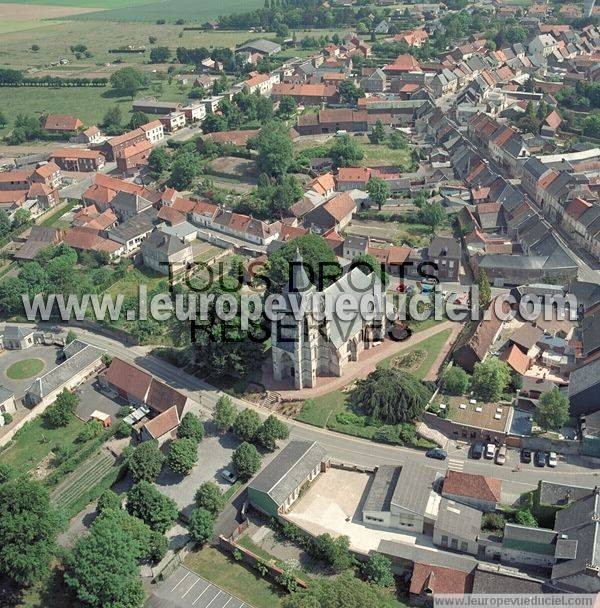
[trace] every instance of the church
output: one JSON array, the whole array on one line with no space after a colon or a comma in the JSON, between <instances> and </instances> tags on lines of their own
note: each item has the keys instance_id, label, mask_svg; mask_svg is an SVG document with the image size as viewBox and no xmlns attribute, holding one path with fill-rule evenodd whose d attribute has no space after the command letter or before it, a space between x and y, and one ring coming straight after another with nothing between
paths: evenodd
<instances>
[{"instance_id":1,"label":"church","mask_svg":"<svg viewBox=\"0 0 600 608\"><path fill-rule=\"evenodd\" d=\"M297 252L291 272L292 280L283 291L285 302L285 311L280 319L272 321L272 356L273 376L276 381L287 381L297 389L316 387L317 377L341 376L345 367L349 362L358 361L361 353L382 343L385 335L385 289L376 273L365 274L361 268L354 267L335 282L319 292L310 281L302 263L302 256ZM335 310L336 302L351 299L360 303L360 310L353 310L347 315L332 314L331 309ZM312 302L298 314L303 299ZM328 303L323 319L318 313Z\"/></svg>"}]
</instances>

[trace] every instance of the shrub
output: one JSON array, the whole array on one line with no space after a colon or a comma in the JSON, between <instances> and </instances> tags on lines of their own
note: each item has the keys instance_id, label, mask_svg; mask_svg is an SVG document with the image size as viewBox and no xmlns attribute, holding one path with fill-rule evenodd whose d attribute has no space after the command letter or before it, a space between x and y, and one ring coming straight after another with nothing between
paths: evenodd
<instances>
[{"instance_id":1,"label":"shrub","mask_svg":"<svg viewBox=\"0 0 600 608\"><path fill-rule=\"evenodd\" d=\"M99 436L104 432L104 428L101 422L97 420L92 420L85 424L75 440L79 443L84 443Z\"/></svg>"},{"instance_id":2,"label":"shrub","mask_svg":"<svg viewBox=\"0 0 600 608\"><path fill-rule=\"evenodd\" d=\"M109 489L103 492L98 499L97 506L97 512L100 514L109 509L121 509L121 499L116 493Z\"/></svg>"},{"instance_id":3,"label":"shrub","mask_svg":"<svg viewBox=\"0 0 600 608\"><path fill-rule=\"evenodd\" d=\"M8 412L4 412L3 415L3 417L5 425L6 425L10 424L13 420L13 416Z\"/></svg>"},{"instance_id":4,"label":"shrub","mask_svg":"<svg viewBox=\"0 0 600 608\"><path fill-rule=\"evenodd\" d=\"M444 385L447 391L448 392L453 395L462 395L467 391L469 384L469 376L465 370L457 366L453 366L444 373L443 378Z\"/></svg>"}]
</instances>

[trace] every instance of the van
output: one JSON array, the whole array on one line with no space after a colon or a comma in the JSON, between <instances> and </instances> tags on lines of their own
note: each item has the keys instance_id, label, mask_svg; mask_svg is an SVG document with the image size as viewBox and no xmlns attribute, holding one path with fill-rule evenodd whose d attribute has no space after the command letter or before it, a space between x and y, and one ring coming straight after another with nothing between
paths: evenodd
<instances>
[{"instance_id":1,"label":"van","mask_svg":"<svg viewBox=\"0 0 600 608\"><path fill-rule=\"evenodd\" d=\"M487 443L485 449L485 458L490 460L494 458L496 448L495 444L491 443Z\"/></svg>"}]
</instances>

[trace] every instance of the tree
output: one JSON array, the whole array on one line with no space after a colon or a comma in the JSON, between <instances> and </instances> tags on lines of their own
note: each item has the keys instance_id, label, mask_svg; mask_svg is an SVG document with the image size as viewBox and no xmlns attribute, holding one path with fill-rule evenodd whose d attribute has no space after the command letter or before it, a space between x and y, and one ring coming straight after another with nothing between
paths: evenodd
<instances>
[{"instance_id":1,"label":"tree","mask_svg":"<svg viewBox=\"0 0 600 608\"><path fill-rule=\"evenodd\" d=\"M159 449L156 441L145 441L136 447L128 463L128 468L132 478L135 483L142 481L154 481L158 476L163 466L165 458Z\"/></svg>"},{"instance_id":2,"label":"tree","mask_svg":"<svg viewBox=\"0 0 600 608\"><path fill-rule=\"evenodd\" d=\"M381 144L385 139L386 135L384 126L382 120L378 119L372 129L370 138L374 144Z\"/></svg>"},{"instance_id":3,"label":"tree","mask_svg":"<svg viewBox=\"0 0 600 608\"><path fill-rule=\"evenodd\" d=\"M283 600L283 608L392 608L398 604L395 597L377 586L365 582L356 577L353 572L347 571L334 578L323 578L312 581L308 588L295 591Z\"/></svg>"},{"instance_id":4,"label":"tree","mask_svg":"<svg viewBox=\"0 0 600 608\"><path fill-rule=\"evenodd\" d=\"M366 276L372 272L376 273L380 281L385 285L389 280L384 266L377 261L375 257L369 254L357 254L352 260L352 267L358 267Z\"/></svg>"},{"instance_id":5,"label":"tree","mask_svg":"<svg viewBox=\"0 0 600 608\"><path fill-rule=\"evenodd\" d=\"M170 48L162 46L160 47L155 47L151 49L149 58L151 63L166 63L171 56Z\"/></svg>"},{"instance_id":6,"label":"tree","mask_svg":"<svg viewBox=\"0 0 600 608\"><path fill-rule=\"evenodd\" d=\"M219 487L213 482L208 481L201 484L195 494L195 502L196 506L209 512L215 519L225 506L225 498Z\"/></svg>"},{"instance_id":7,"label":"tree","mask_svg":"<svg viewBox=\"0 0 600 608\"><path fill-rule=\"evenodd\" d=\"M126 507L129 514L140 519L152 529L161 533L165 533L173 524L177 518L178 512L176 503L170 498L164 495L153 485L146 481L140 481L131 488L127 493L127 500Z\"/></svg>"},{"instance_id":8,"label":"tree","mask_svg":"<svg viewBox=\"0 0 600 608\"><path fill-rule=\"evenodd\" d=\"M44 413L44 419L48 425L54 428L63 427L67 425L73 418L80 398L74 393L69 392L67 389L63 389L54 402Z\"/></svg>"},{"instance_id":9,"label":"tree","mask_svg":"<svg viewBox=\"0 0 600 608\"><path fill-rule=\"evenodd\" d=\"M213 516L210 512L202 508L197 508L192 511L189 519L188 526L192 538L201 545L205 544L212 536L214 528Z\"/></svg>"},{"instance_id":10,"label":"tree","mask_svg":"<svg viewBox=\"0 0 600 608\"><path fill-rule=\"evenodd\" d=\"M256 441L272 452L277 446L277 440L283 440L289 438L289 429L284 423L275 416L272 413L263 423L255 434Z\"/></svg>"},{"instance_id":11,"label":"tree","mask_svg":"<svg viewBox=\"0 0 600 608\"><path fill-rule=\"evenodd\" d=\"M313 542L313 549L315 556L328 562L336 572L341 572L353 566L355 562L354 558L349 548L349 538L346 536L340 536L334 539L329 533L324 533L315 538Z\"/></svg>"},{"instance_id":12,"label":"tree","mask_svg":"<svg viewBox=\"0 0 600 608\"><path fill-rule=\"evenodd\" d=\"M250 442L254 440L258 431L261 426L261 419L257 412L249 408L248 407L236 416L232 429L235 435L241 440Z\"/></svg>"},{"instance_id":13,"label":"tree","mask_svg":"<svg viewBox=\"0 0 600 608\"><path fill-rule=\"evenodd\" d=\"M192 185L193 181L197 176L199 171L198 158L194 153L183 153L176 158L172 163L169 184L174 188L178 190L188 190Z\"/></svg>"},{"instance_id":14,"label":"tree","mask_svg":"<svg viewBox=\"0 0 600 608\"><path fill-rule=\"evenodd\" d=\"M443 377L443 381L446 391L453 395L463 395L467 391L470 380L469 376L465 370L457 366L453 366L444 373Z\"/></svg>"},{"instance_id":15,"label":"tree","mask_svg":"<svg viewBox=\"0 0 600 608\"><path fill-rule=\"evenodd\" d=\"M425 224L431 226L433 232L435 232L436 228L443 224L447 215L441 204L437 201L429 203L428 202L422 206L419 212L420 219Z\"/></svg>"},{"instance_id":16,"label":"tree","mask_svg":"<svg viewBox=\"0 0 600 608\"><path fill-rule=\"evenodd\" d=\"M144 112L138 111L134 111L131 116L131 118L128 125L129 129L134 130L149 122L148 117Z\"/></svg>"},{"instance_id":17,"label":"tree","mask_svg":"<svg viewBox=\"0 0 600 608\"><path fill-rule=\"evenodd\" d=\"M106 111L103 118L101 125L108 133L116 132L121 130L122 114L121 110L119 106L114 106Z\"/></svg>"},{"instance_id":18,"label":"tree","mask_svg":"<svg viewBox=\"0 0 600 608\"><path fill-rule=\"evenodd\" d=\"M0 484L3 484L9 481L13 478L15 472L11 465L5 462L0 462Z\"/></svg>"},{"instance_id":19,"label":"tree","mask_svg":"<svg viewBox=\"0 0 600 608\"><path fill-rule=\"evenodd\" d=\"M352 80L345 80L339 83L338 89L339 97L341 102L346 103L352 105L356 105L358 99L362 97L364 94L361 88L355 85Z\"/></svg>"},{"instance_id":20,"label":"tree","mask_svg":"<svg viewBox=\"0 0 600 608\"><path fill-rule=\"evenodd\" d=\"M509 384L511 379L510 369L507 363L495 357L488 357L483 361L475 364L472 379L472 388L478 398L486 402L494 402L499 400Z\"/></svg>"},{"instance_id":21,"label":"tree","mask_svg":"<svg viewBox=\"0 0 600 608\"><path fill-rule=\"evenodd\" d=\"M74 341L76 338L77 340L77 333L70 329L67 333L67 335L65 339L65 342L67 345Z\"/></svg>"},{"instance_id":22,"label":"tree","mask_svg":"<svg viewBox=\"0 0 600 608\"><path fill-rule=\"evenodd\" d=\"M515 520L517 524L530 527L538 527L538 523L536 519L532 513L529 509L521 509L516 512L515 516Z\"/></svg>"},{"instance_id":23,"label":"tree","mask_svg":"<svg viewBox=\"0 0 600 608\"><path fill-rule=\"evenodd\" d=\"M183 475L189 474L197 462L198 458L197 449L197 443L192 439L185 438L174 440L170 446L167 461L168 466L176 473Z\"/></svg>"},{"instance_id":24,"label":"tree","mask_svg":"<svg viewBox=\"0 0 600 608\"><path fill-rule=\"evenodd\" d=\"M299 251L302 258L304 267L311 281L318 286L321 282L325 288L339 275L332 271L338 268L336 258L331 248L321 236L311 233L288 241L276 251L269 255L267 277L270 282L269 289L271 293L280 293L284 287L288 285L290 271Z\"/></svg>"},{"instance_id":25,"label":"tree","mask_svg":"<svg viewBox=\"0 0 600 608\"><path fill-rule=\"evenodd\" d=\"M116 493L109 489L106 489L100 496L97 503L97 511L100 515L107 510L115 510L121 508L121 499Z\"/></svg>"},{"instance_id":26,"label":"tree","mask_svg":"<svg viewBox=\"0 0 600 608\"><path fill-rule=\"evenodd\" d=\"M187 438L191 439L197 443L201 442L204 436L204 426L199 417L191 412L187 412L182 419L177 430L177 436L180 438Z\"/></svg>"},{"instance_id":27,"label":"tree","mask_svg":"<svg viewBox=\"0 0 600 608\"><path fill-rule=\"evenodd\" d=\"M366 189L373 203L377 204L379 211L390 195L389 187L386 181L380 178L372 176L367 183Z\"/></svg>"},{"instance_id":28,"label":"tree","mask_svg":"<svg viewBox=\"0 0 600 608\"><path fill-rule=\"evenodd\" d=\"M8 124L8 120L6 116L3 112L0 111L0 126L3 127L7 125Z\"/></svg>"},{"instance_id":29,"label":"tree","mask_svg":"<svg viewBox=\"0 0 600 608\"><path fill-rule=\"evenodd\" d=\"M77 605L87 608L104 608L108 606L123 608L141 608L144 602L145 596L139 575L139 561L149 553L150 529L142 522L124 512L109 509L97 518L91 526L90 534L80 537L72 551L64 559L64 580L77 599Z\"/></svg>"},{"instance_id":30,"label":"tree","mask_svg":"<svg viewBox=\"0 0 600 608\"><path fill-rule=\"evenodd\" d=\"M368 581L380 587L390 587L395 584L391 562L387 557L379 553L372 553L368 561L363 567L363 574Z\"/></svg>"},{"instance_id":31,"label":"tree","mask_svg":"<svg viewBox=\"0 0 600 608\"><path fill-rule=\"evenodd\" d=\"M344 135L336 137L334 142L330 149L329 154L337 167L344 167L355 166L358 162L364 158L364 152L356 142L347 135Z\"/></svg>"},{"instance_id":32,"label":"tree","mask_svg":"<svg viewBox=\"0 0 600 608\"><path fill-rule=\"evenodd\" d=\"M424 410L431 395L430 391L423 383L410 373L378 368L372 372L364 379L358 380L356 386L348 395L348 402L351 407L368 415L385 424L396 424L404 422L410 422L419 416Z\"/></svg>"},{"instance_id":33,"label":"tree","mask_svg":"<svg viewBox=\"0 0 600 608\"><path fill-rule=\"evenodd\" d=\"M282 121L271 121L261 128L253 144L255 146L259 156L258 161L258 166L259 172L264 173L270 176L280 176L286 173L293 159L293 146L287 126Z\"/></svg>"},{"instance_id":34,"label":"tree","mask_svg":"<svg viewBox=\"0 0 600 608\"><path fill-rule=\"evenodd\" d=\"M478 287L479 291L479 304L480 308L488 308L490 304L492 299L491 288L487 274L484 269L480 269L476 278L476 283Z\"/></svg>"},{"instance_id":35,"label":"tree","mask_svg":"<svg viewBox=\"0 0 600 608\"><path fill-rule=\"evenodd\" d=\"M159 178L162 174L170 169L172 158L164 147L154 147L148 158L148 166L154 178Z\"/></svg>"},{"instance_id":36,"label":"tree","mask_svg":"<svg viewBox=\"0 0 600 608\"><path fill-rule=\"evenodd\" d=\"M261 457L255 446L244 441L234 452L232 458L232 462L239 477L245 481L249 479L260 469L261 463Z\"/></svg>"},{"instance_id":37,"label":"tree","mask_svg":"<svg viewBox=\"0 0 600 608\"><path fill-rule=\"evenodd\" d=\"M389 138L388 144L389 148L394 150L405 149L409 146L406 139L402 133L398 131L393 131Z\"/></svg>"},{"instance_id":38,"label":"tree","mask_svg":"<svg viewBox=\"0 0 600 608\"><path fill-rule=\"evenodd\" d=\"M297 104L295 98L288 96L284 96L280 99L279 104L278 113L282 116L288 118L292 116L296 112Z\"/></svg>"},{"instance_id":39,"label":"tree","mask_svg":"<svg viewBox=\"0 0 600 608\"><path fill-rule=\"evenodd\" d=\"M110 77L110 81L112 88L120 94L129 96L133 99L139 90L143 88L147 85L147 78L145 74L138 69L133 67L125 67L114 72Z\"/></svg>"},{"instance_id":40,"label":"tree","mask_svg":"<svg viewBox=\"0 0 600 608\"><path fill-rule=\"evenodd\" d=\"M39 482L22 477L0 484L0 574L20 585L30 585L39 580L48 572L50 562L56 550L56 537L63 523L57 512L51 504L48 491Z\"/></svg>"},{"instance_id":41,"label":"tree","mask_svg":"<svg viewBox=\"0 0 600 608\"><path fill-rule=\"evenodd\" d=\"M541 396L534 412L534 420L543 430L555 430L561 428L569 418L569 402L568 397L555 387L551 391L546 393Z\"/></svg>"},{"instance_id":42,"label":"tree","mask_svg":"<svg viewBox=\"0 0 600 608\"><path fill-rule=\"evenodd\" d=\"M230 430L237 416L237 410L228 396L221 396L216 403L213 417L213 421L220 432L225 432Z\"/></svg>"},{"instance_id":43,"label":"tree","mask_svg":"<svg viewBox=\"0 0 600 608\"><path fill-rule=\"evenodd\" d=\"M15 211L12 222L11 229L18 229L27 224L31 219L31 213L28 209L20 208Z\"/></svg>"}]
</instances>

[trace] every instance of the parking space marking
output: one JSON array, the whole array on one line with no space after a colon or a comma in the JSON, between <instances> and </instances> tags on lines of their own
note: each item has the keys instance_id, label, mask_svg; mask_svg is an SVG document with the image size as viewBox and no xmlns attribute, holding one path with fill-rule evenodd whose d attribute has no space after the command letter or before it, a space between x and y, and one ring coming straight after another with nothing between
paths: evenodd
<instances>
[{"instance_id":1,"label":"parking space marking","mask_svg":"<svg viewBox=\"0 0 600 608\"><path fill-rule=\"evenodd\" d=\"M209 589L210 589L211 585L207 585L204 590L200 593L192 603L192 606L195 605L205 592Z\"/></svg>"},{"instance_id":2,"label":"parking space marking","mask_svg":"<svg viewBox=\"0 0 600 608\"><path fill-rule=\"evenodd\" d=\"M205 608L209 608L209 607L217 598L221 594L221 590L219 589L217 593L213 599L207 604Z\"/></svg>"},{"instance_id":3,"label":"parking space marking","mask_svg":"<svg viewBox=\"0 0 600 608\"><path fill-rule=\"evenodd\" d=\"M173 587L171 591L174 592L177 587L192 573L189 570L180 581Z\"/></svg>"},{"instance_id":4,"label":"parking space marking","mask_svg":"<svg viewBox=\"0 0 600 608\"><path fill-rule=\"evenodd\" d=\"M196 579L184 594L180 597L182 597L182 600L200 580L201 579L197 578Z\"/></svg>"}]
</instances>

